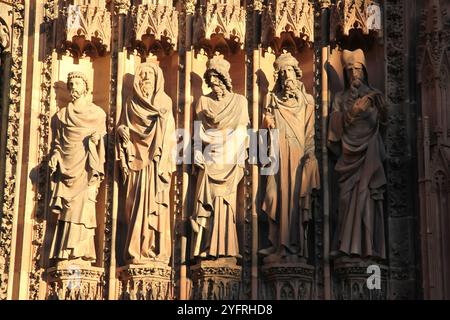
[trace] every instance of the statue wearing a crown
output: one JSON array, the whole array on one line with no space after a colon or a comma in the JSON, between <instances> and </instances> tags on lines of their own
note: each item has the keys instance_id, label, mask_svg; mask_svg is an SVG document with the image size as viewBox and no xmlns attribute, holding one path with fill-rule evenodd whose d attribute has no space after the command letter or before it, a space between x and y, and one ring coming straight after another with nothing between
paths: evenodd
<instances>
[{"instance_id":1,"label":"statue wearing a crown","mask_svg":"<svg viewBox=\"0 0 450 320\"><path fill-rule=\"evenodd\" d=\"M229 74L230 64L218 55L208 61L204 79L213 92L200 98L196 106L196 121L194 125L194 162L198 172L195 196L194 212L191 218L191 223L193 231L191 257L214 259L221 257L240 257L236 224L237 200L237 188L244 175L245 161L248 143L247 128L249 121L247 99L243 96L232 92L231 78Z\"/></svg>"}]
</instances>

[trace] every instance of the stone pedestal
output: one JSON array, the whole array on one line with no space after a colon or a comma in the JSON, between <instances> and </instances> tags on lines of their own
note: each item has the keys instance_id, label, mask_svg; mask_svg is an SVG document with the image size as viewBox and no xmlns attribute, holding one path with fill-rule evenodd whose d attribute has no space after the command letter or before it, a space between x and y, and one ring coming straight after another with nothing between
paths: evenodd
<instances>
[{"instance_id":1,"label":"stone pedestal","mask_svg":"<svg viewBox=\"0 0 450 320\"><path fill-rule=\"evenodd\" d=\"M195 265L191 267L191 274L193 285L191 299L204 300L236 300L241 298L241 278L242 268L237 265L237 260L234 258L220 258L216 260L201 260Z\"/></svg>"},{"instance_id":2,"label":"stone pedestal","mask_svg":"<svg viewBox=\"0 0 450 320\"><path fill-rule=\"evenodd\" d=\"M104 269L87 265L80 265L75 263L69 264L55 266L47 270L49 288L47 298L49 300L103 300L103 283Z\"/></svg>"},{"instance_id":3,"label":"stone pedestal","mask_svg":"<svg viewBox=\"0 0 450 320\"><path fill-rule=\"evenodd\" d=\"M388 267L385 265L378 262L366 259L342 257L334 261L335 286L334 291L335 299L342 300L385 300L387 297L387 283ZM379 280L376 279L377 276Z\"/></svg>"},{"instance_id":4,"label":"stone pedestal","mask_svg":"<svg viewBox=\"0 0 450 320\"><path fill-rule=\"evenodd\" d=\"M261 299L292 300L309 300L313 298L314 267L303 261L297 260L299 261L289 261L265 262L262 268L263 282L261 285L263 289L259 293Z\"/></svg>"},{"instance_id":5,"label":"stone pedestal","mask_svg":"<svg viewBox=\"0 0 450 320\"><path fill-rule=\"evenodd\" d=\"M173 277L172 268L165 263L156 261L148 263L144 265L135 265L131 264L120 268L118 268L118 276L120 280L119 287L118 299L123 300L171 300L174 298L173 289Z\"/></svg>"}]
</instances>

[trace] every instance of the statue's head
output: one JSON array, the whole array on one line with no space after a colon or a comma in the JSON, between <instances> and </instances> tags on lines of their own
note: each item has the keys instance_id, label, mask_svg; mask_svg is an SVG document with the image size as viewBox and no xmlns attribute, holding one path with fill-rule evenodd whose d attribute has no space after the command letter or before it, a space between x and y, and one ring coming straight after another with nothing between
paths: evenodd
<instances>
[{"instance_id":1,"label":"statue's head","mask_svg":"<svg viewBox=\"0 0 450 320\"><path fill-rule=\"evenodd\" d=\"M290 54L292 53L283 53L278 57L274 63L275 74L276 82L274 92L283 92L284 94L288 94L298 88L302 77L302 72L298 65L297 59Z\"/></svg>"},{"instance_id":2,"label":"statue's head","mask_svg":"<svg viewBox=\"0 0 450 320\"><path fill-rule=\"evenodd\" d=\"M73 71L75 72L71 72L68 74L67 83L67 87L70 92L71 97L72 101L74 101L86 95L88 91L88 83L87 78L84 73L83 73L79 71Z\"/></svg>"},{"instance_id":3,"label":"statue's head","mask_svg":"<svg viewBox=\"0 0 450 320\"><path fill-rule=\"evenodd\" d=\"M153 96L156 86L156 81L157 71L154 64L148 63L142 63L137 70L136 76L138 77L139 87L141 91L144 98L149 99Z\"/></svg>"},{"instance_id":4,"label":"statue's head","mask_svg":"<svg viewBox=\"0 0 450 320\"><path fill-rule=\"evenodd\" d=\"M207 84L212 90L215 96L219 99L227 93L232 91L231 78L229 75L230 63L218 55L208 61L207 65L207 69L204 75L204 78Z\"/></svg>"},{"instance_id":5,"label":"statue's head","mask_svg":"<svg viewBox=\"0 0 450 320\"><path fill-rule=\"evenodd\" d=\"M352 85L359 87L361 83L368 84L368 77L366 68L366 64L364 52L360 49L354 50L356 51L343 50L342 57L342 62L344 73L345 87L347 88Z\"/></svg>"}]
</instances>

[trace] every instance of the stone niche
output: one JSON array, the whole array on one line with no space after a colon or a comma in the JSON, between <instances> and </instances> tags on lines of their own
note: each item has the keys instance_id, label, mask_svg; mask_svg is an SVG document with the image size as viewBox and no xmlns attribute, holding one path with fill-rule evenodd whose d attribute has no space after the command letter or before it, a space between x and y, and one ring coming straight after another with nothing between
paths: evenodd
<instances>
[{"instance_id":1,"label":"stone niche","mask_svg":"<svg viewBox=\"0 0 450 320\"><path fill-rule=\"evenodd\" d=\"M127 228L125 213L126 192L122 174L116 164L116 173L115 178L118 183L115 186L117 201L115 213L117 218L116 237L114 246L117 268L116 298L126 300L169 300L174 298L175 283L173 263L175 251L175 224L177 219L174 202L170 205L170 225L172 241L172 256L168 264L158 261L151 261L142 265L128 264L124 259L124 249L126 244ZM172 98L172 107L174 116L177 123L178 83L179 57L175 54L166 54L161 50L154 53L143 54L133 50L126 52L120 53L119 58L123 67L118 75L118 99L115 122L117 124L128 97L133 94L133 84L136 67L145 62L151 62L156 64L162 69L165 83L164 91ZM177 175L175 171L172 176L170 196L171 201L175 199Z\"/></svg>"},{"instance_id":2,"label":"stone niche","mask_svg":"<svg viewBox=\"0 0 450 320\"><path fill-rule=\"evenodd\" d=\"M258 86L259 104L259 111L258 125L262 124L264 111L268 102L269 94L274 88L276 80L274 69L274 62L282 53L290 53L297 61L302 73L302 81L306 88L306 92L315 98L317 93L314 81L317 76L316 72L314 44L314 29L313 25L314 13L314 7L307 1L291 1L268 1L268 9L262 13L262 46L257 55L256 81ZM315 255L318 254L313 238L314 231L314 222L321 214L316 205L312 212L312 223L310 223L308 240L309 254L308 259L290 256L277 259L267 259L258 253L258 271L259 277L257 298L262 299L293 300L308 300L316 298L315 283L316 268ZM268 216L259 209L258 220L258 250L269 247L270 243L268 239L269 229ZM259 188L260 194L258 206L260 207L266 185L267 176L260 176ZM318 160L317 151L321 147L316 143L316 156ZM315 117L317 128L318 116L316 109ZM316 132L316 142L318 137Z\"/></svg>"},{"instance_id":3,"label":"stone niche","mask_svg":"<svg viewBox=\"0 0 450 320\"><path fill-rule=\"evenodd\" d=\"M104 180L98 190L96 201L96 217L97 227L95 233L95 248L97 259L91 266L85 265L79 266L70 262L56 265L50 257L50 250L57 223L57 216L48 210L46 230L42 252L43 264L47 269L46 273L48 286L52 293L47 295L49 299L72 299L78 295L80 299L99 299L103 298L102 284L104 280L105 250L106 245L105 218L107 210L107 197L106 184ZM54 64L54 69L52 81L52 96L54 100L51 104L51 119L57 111L67 106L70 101L67 85L67 76L70 71L82 71L88 79L89 90L87 98L100 107L109 115L111 86L110 81L110 56L104 56L93 59L89 57L75 59L67 54L60 54ZM52 141L53 132L51 132L50 141ZM78 282L74 288L73 281Z\"/></svg>"}]
</instances>

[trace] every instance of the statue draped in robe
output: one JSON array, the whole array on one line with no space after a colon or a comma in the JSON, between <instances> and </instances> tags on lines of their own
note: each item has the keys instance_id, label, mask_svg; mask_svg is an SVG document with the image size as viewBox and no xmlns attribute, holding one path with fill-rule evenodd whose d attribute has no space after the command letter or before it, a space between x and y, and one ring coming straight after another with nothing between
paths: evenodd
<instances>
[{"instance_id":1,"label":"statue draped in robe","mask_svg":"<svg viewBox=\"0 0 450 320\"><path fill-rule=\"evenodd\" d=\"M344 50L342 57L344 70L345 90L337 94L334 100L332 112L330 116L328 139L330 149L339 155L335 169L339 176L339 186L340 192L337 225L334 238L332 256L336 257L343 254L386 259L383 204L386 181L383 162L386 156L383 142L380 133L380 128L385 112L385 100L383 94L377 90L369 86L364 54L360 49L352 52Z\"/></svg>"},{"instance_id":2,"label":"statue draped in robe","mask_svg":"<svg viewBox=\"0 0 450 320\"><path fill-rule=\"evenodd\" d=\"M172 172L176 169L174 156L175 144L175 123L172 111L172 100L164 91L164 80L161 68L152 63L143 63L136 69L133 94L127 101L122 113L118 130L118 152L121 166L125 181L126 196L125 211L128 228L124 257L127 262L133 264L142 264L156 259L167 264L171 256L171 248L170 189Z\"/></svg>"},{"instance_id":3,"label":"statue draped in robe","mask_svg":"<svg viewBox=\"0 0 450 320\"><path fill-rule=\"evenodd\" d=\"M197 183L195 194L195 208L191 220L193 230L192 245L192 257L208 258L229 257L240 257L236 224L237 200L237 187L244 175L245 160L248 143L247 132L247 127L249 120L246 97L233 93L229 73L230 64L221 57L216 56L208 61L208 68L205 74L205 81L213 91L208 95L202 96L198 102L195 110L198 124L194 145L195 164L198 169Z\"/></svg>"},{"instance_id":4,"label":"statue draped in robe","mask_svg":"<svg viewBox=\"0 0 450 320\"><path fill-rule=\"evenodd\" d=\"M53 183L51 205L52 211L58 215L58 221L51 249L51 258L59 260L76 260L85 264L95 262L96 256L94 239L96 224L96 198L99 186L104 176L105 149L104 138L106 134L106 114L101 108L92 103L87 102L85 97L88 89L87 80L84 74L80 72L70 72L67 83L73 101L58 112L55 119L54 128L55 135L53 149L49 164L52 173Z\"/></svg>"},{"instance_id":5,"label":"statue draped in robe","mask_svg":"<svg viewBox=\"0 0 450 320\"><path fill-rule=\"evenodd\" d=\"M278 129L278 141L272 142L278 144L279 154L279 160L278 171L268 176L263 200L262 209L268 216L270 247L259 251L262 255L270 256L265 259L275 259L288 256L308 257L308 225L312 218L312 190L320 188L320 178L317 160L315 156L314 129L315 120L314 103L313 97L305 91L304 84L300 81L302 74L297 61L290 53L279 55L274 65L277 76L275 87L269 98L268 105L263 121L263 127L271 129Z\"/></svg>"}]
</instances>

